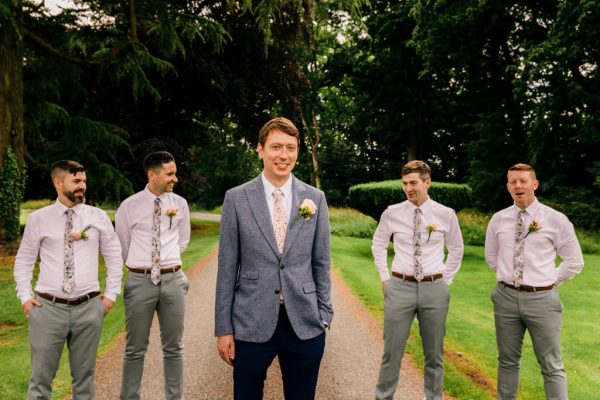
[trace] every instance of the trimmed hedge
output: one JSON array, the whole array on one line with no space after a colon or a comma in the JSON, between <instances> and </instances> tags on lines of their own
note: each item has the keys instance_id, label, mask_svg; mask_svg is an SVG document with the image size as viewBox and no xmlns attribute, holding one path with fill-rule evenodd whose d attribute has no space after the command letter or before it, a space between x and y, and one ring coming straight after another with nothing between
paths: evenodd
<instances>
[{"instance_id":1,"label":"trimmed hedge","mask_svg":"<svg viewBox=\"0 0 600 400\"><path fill-rule=\"evenodd\" d=\"M406 200L406 196L402 189L402 180L390 180L388 181L375 182L356 185L349 188L349 201L350 207L354 208L378 220L385 209L390 205L402 202ZM454 209L457 212L461 210L472 206L472 190L468 185L462 184L435 182L432 183L429 189L429 194L432 199L444 205Z\"/></svg>"}]
</instances>

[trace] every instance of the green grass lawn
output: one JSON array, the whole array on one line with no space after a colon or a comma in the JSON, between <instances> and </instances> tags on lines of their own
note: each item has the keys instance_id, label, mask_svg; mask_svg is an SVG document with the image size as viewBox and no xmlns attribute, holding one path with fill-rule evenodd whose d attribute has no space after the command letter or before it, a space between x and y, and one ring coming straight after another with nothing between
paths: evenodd
<instances>
[{"instance_id":1,"label":"green grass lawn","mask_svg":"<svg viewBox=\"0 0 600 400\"><path fill-rule=\"evenodd\" d=\"M466 246L463 264L451 288L451 302L447 325L445 386L448 393L462 399L495 399L496 363L496 345L492 306L490 295L495 283L495 275L484 262L482 246ZM572 281L563 285L559 288L564 307L562 339L562 349L568 377L570 398L580 400L600 399L600 361L597 356L600 345L600 336L596 327L600 316L600 298L596 295L600 282L600 255L587 255L583 272ZM379 278L370 253L371 239L332 236L332 254L333 263L354 292L382 324L383 318L383 299ZM530 338L525 336L521 372L520 398L530 400L545 399L542 378L532 348ZM422 367L422 353L415 322L407 350Z\"/></svg>"},{"instance_id":2,"label":"green grass lawn","mask_svg":"<svg viewBox=\"0 0 600 400\"><path fill-rule=\"evenodd\" d=\"M0 259L0 361L0 398L4 400L25 399L30 371L28 333L27 321L23 314L20 303L16 296L15 287L12 270L13 262L10 258ZM188 268L210 253L217 246L219 225L217 223L192 220L192 239L186 251L182 256L184 269ZM124 307L120 296L109 314L105 317L99 352L100 356L110 349L114 339L124 331ZM70 377L67 360L66 349L58 372L53 384L53 398L62 400L70 391ZM103 263L100 268L101 284L104 287L105 270Z\"/></svg>"}]
</instances>

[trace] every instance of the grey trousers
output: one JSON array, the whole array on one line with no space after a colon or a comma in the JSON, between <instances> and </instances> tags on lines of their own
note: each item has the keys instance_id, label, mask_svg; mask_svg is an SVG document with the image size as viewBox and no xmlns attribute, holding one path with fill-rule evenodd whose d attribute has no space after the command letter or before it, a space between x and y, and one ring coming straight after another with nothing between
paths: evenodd
<instances>
[{"instance_id":1,"label":"grey trousers","mask_svg":"<svg viewBox=\"0 0 600 400\"><path fill-rule=\"evenodd\" d=\"M557 289L537 292L521 292L497 284L491 295L494 306L494 312L498 350L498 378L497 397L501 400L509 400L516 399L518 390L520 362L522 346L525 330L529 331L535 353L543 376L546 396L547 400L563 400L568 399L568 393L565 368L562 361L560 347L560 334L562 322L562 306Z\"/></svg>"},{"instance_id":2,"label":"grey trousers","mask_svg":"<svg viewBox=\"0 0 600 400\"><path fill-rule=\"evenodd\" d=\"M384 293L384 353L382 359L376 391L376 400L392 400L397 387L402 359L412 323L416 314L418 319L424 354L425 374L424 382L426 398L430 400L442 399L444 366L443 361L443 342L445 334L450 295L448 286L443 279L432 282L406 282L393 276L386 286Z\"/></svg>"},{"instance_id":3,"label":"grey trousers","mask_svg":"<svg viewBox=\"0 0 600 400\"><path fill-rule=\"evenodd\" d=\"M29 314L29 329L31 372L27 400L40 399L51 399L52 383L56 373L65 343L69 350L69 362L72 379L72 388L73 398L79 400L95 399L94 375L95 371L97 350L101 334L105 307L99 296L84 303L76 306L53 303L37 296L36 299L42 303L42 307L33 306Z\"/></svg>"},{"instance_id":4,"label":"grey trousers","mask_svg":"<svg viewBox=\"0 0 600 400\"><path fill-rule=\"evenodd\" d=\"M150 281L150 274L129 273L124 289L124 298L126 325L126 343L120 399L140 399L141 382L143 373L145 355L149 340L149 335L154 313L157 313L160 326L165 384L165 398L169 400L178 400L183 398L183 333L186 298L189 284L184 272L180 270L174 273L162 274L162 280L157 286Z\"/></svg>"}]
</instances>

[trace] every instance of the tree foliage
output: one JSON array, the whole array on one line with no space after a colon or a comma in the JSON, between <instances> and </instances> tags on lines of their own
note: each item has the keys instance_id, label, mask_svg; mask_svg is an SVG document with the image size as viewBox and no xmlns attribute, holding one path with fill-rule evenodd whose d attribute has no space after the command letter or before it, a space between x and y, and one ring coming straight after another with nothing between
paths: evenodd
<instances>
[{"instance_id":1,"label":"tree foliage","mask_svg":"<svg viewBox=\"0 0 600 400\"><path fill-rule=\"evenodd\" d=\"M0 16L24 32L23 64L26 156L30 174L27 197L47 197L52 189L46 185L48 164L56 158L76 157L90 168L90 196L94 201L117 200L146 184L140 161L149 150L166 149L174 153L179 163L179 192L205 207L217 204L227 188L248 179L260 166L253 157L259 128L267 119L281 114L292 119L302 131L302 150L295 174L322 187L333 204L346 203L349 186L357 183L397 178L400 166L409 159L424 159L432 165L434 181L469 182L478 209L498 209L511 201L504 188L506 168L516 162L529 162L538 169L541 195L555 197L554 187L589 188L594 196L600 189L598 114L598 50L600 46L597 1L567 0L545 2L435 1L294 0L162 1L77 0L60 12L51 12L38 2L13 0L0 8Z\"/></svg>"},{"instance_id":2,"label":"tree foliage","mask_svg":"<svg viewBox=\"0 0 600 400\"><path fill-rule=\"evenodd\" d=\"M4 183L0 187L0 219L3 222L0 226L0 242L4 243L8 243L12 242L18 238L20 233L20 205L23 200L23 196L26 178L25 167L19 167L16 155L12 149L8 148L5 153L3 163L0 170L0 182Z\"/></svg>"}]
</instances>

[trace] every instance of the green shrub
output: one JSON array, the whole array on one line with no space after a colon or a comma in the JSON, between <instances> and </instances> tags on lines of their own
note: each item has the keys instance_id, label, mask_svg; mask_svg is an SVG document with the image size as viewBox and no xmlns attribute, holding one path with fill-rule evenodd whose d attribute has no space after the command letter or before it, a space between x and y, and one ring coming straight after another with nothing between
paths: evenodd
<instances>
[{"instance_id":1,"label":"green shrub","mask_svg":"<svg viewBox=\"0 0 600 400\"><path fill-rule=\"evenodd\" d=\"M349 202L350 206L378 220L385 209L390 205L404 201L406 197L403 191L401 179L386 181L369 183L352 186L349 190ZM430 197L434 200L457 211L470 207L472 198L470 186L463 184L432 182L429 191Z\"/></svg>"},{"instance_id":2,"label":"green shrub","mask_svg":"<svg viewBox=\"0 0 600 400\"><path fill-rule=\"evenodd\" d=\"M26 178L25 167L19 168L17 157L10 146L6 151L3 165L0 166L0 182L3 182L0 186L0 219L2 222L0 225L0 240L9 243L14 241L20 236L20 204L23 198Z\"/></svg>"},{"instance_id":3,"label":"green shrub","mask_svg":"<svg viewBox=\"0 0 600 400\"><path fill-rule=\"evenodd\" d=\"M578 229L596 230L600 229L600 191L595 188L582 187L576 188L558 187L554 187L549 190L545 190L541 196L540 201L545 204L565 214Z\"/></svg>"},{"instance_id":4,"label":"green shrub","mask_svg":"<svg viewBox=\"0 0 600 400\"><path fill-rule=\"evenodd\" d=\"M577 228L596 230L600 227L600 207L597 207L592 204L579 201L570 201L563 203L552 200L543 199L541 202L565 214L574 225Z\"/></svg>"},{"instance_id":5,"label":"green shrub","mask_svg":"<svg viewBox=\"0 0 600 400\"><path fill-rule=\"evenodd\" d=\"M20 204L22 209L36 210L44 207L51 204L54 200L52 199L39 199L37 200L28 200Z\"/></svg>"},{"instance_id":6,"label":"green shrub","mask_svg":"<svg viewBox=\"0 0 600 400\"><path fill-rule=\"evenodd\" d=\"M485 243L485 236L489 219L491 218L491 214L484 213L471 209L464 209L457 213L463 239L465 245L470 245L483 246Z\"/></svg>"},{"instance_id":7,"label":"green shrub","mask_svg":"<svg viewBox=\"0 0 600 400\"><path fill-rule=\"evenodd\" d=\"M377 222L372 218L363 214L356 210L348 208L329 208L330 214L331 234L339 236L344 236L362 238L372 238L377 225Z\"/></svg>"}]
</instances>

